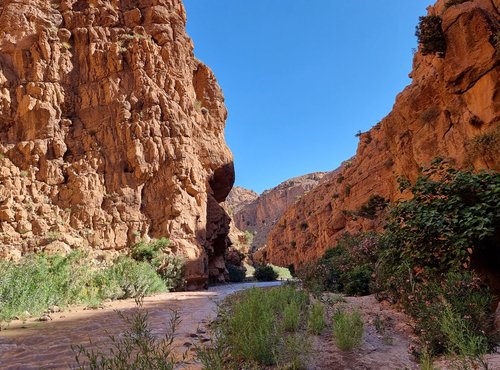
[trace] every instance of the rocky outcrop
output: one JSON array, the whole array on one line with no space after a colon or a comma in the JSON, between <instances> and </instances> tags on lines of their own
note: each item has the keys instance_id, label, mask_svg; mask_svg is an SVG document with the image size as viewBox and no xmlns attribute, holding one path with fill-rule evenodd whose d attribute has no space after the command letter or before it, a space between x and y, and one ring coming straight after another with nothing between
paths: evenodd
<instances>
[{"instance_id":1,"label":"rocky outcrop","mask_svg":"<svg viewBox=\"0 0 500 370\"><path fill-rule=\"evenodd\" d=\"M296 202L305 193L317 186L327 173L322 173L318 172L290 179L280 184L273 189L267 190L253 200L249 202L253 194L248 197L240 196L237 194L247 194L240 190L232 190L228 198L233 201L243 199L243 201L235 202L233 206L233 217L235 225L239 230L248 231L254 234L251 245L252 251L258 249L264 245L269 232L276 223L287 208ZM233 196L231 194L235 192Z\"/></svg>"},{"instance_id":2,"label":"rocky outcrop","mask_svg":"<svg viewBox=\"0 0 500 370\"><path fill-rule=\"evenodd\" d=\"M225 203L228 209L231 214L237 213L254 201L259 197L258 193L254 192L253 190L249 190L235 185L232 189L226 199Z\"/></svg>"},{"instance_id":3,"label":"rocky outcrop","mask_svg":"<svg viewBox=\"0 0 500 370\"><path fill-rule=\"evenodd\" d=\"M378 228L377 219L349 217L349 211L357 210L374 195L393 201L401 197L396 179L401 176L414 181L419 173L420 166L427 165L437 156L449 158L460 168L471 166L476 169L489 169L500 170L500 102L499 33L500 7L497 1L487 0L476 0L445 8L445 1L440 1L433 7L429 7L429 14L440 15L447 46L444 55L422 55L421 51L415 54L411 76L413 81L397 98L391 113L368 132L362 134L355 158L332 179L321 184L303 197L286 211L269 236L266 250L260 250L256 258L285 266L293 263L296 267L307 261L317 259L326 249L335 245L337 239L345 232L358 232Z\"/></svg>"},{"instance_id":4,"label":"rocky outcrop","mask_svg":"<svg viewBox=\"0 0 500 370\"><path fill-rule=\"evenodd\" d=\"M212 278L218 279L225 272L223 255L227 244L229 218L219 203L224 201L234 182L233 158L224 140L224 127L227 114L222 93L212 72L193 56L193 45L185 30L186 13L180 0L92 1L70 0L2 0L0 7L0 255L8 258L43 249L55 240L74 248L88 247L94 250L123 250L138 240L165 236L171 239L173 252L186 256L188 286L192 288L206 284L209 272Z\"/></svg>"}]
</instances>

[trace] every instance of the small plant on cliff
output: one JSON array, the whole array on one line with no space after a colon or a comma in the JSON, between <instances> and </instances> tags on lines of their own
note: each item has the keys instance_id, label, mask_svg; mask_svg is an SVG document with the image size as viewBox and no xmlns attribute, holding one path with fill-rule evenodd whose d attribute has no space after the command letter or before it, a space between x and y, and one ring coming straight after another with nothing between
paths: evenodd
<instances>
[{"instance_id":1,"label":"small plant on cliff","mask_svg":"<svg viewBox=\"0 0 500 370\"><path fill-rule=\"evenodd\" d=\"M266 265L264 266L257 266L254 273L254 277L259 281L273 281L277 279L278 275L271 265Z\"/></svg>"},{"instance_id":2,"label":"small plant on cliff","mask_svg":"<svg viewBox=\"0 0 500 370\"><path fill-rule=\"evenodd\" d=\"M500 153L500 126L494 130L477 135L467 142L466 146L467 160L471 162L478 158L483 158L489 160L494 161Z\"/></svg>"},{"instance_id":3,"label":"small plant on cliff","mask_svg":"<svg viewBox=\"0 0 500 370\"><path fill-rule=\"evenodd\" d=\"M376 218L377 213L386 208L389 202L381 196L377 194L370 196L369 200L358 209L355 213L358 216L370 219Z\"/></svg>"},{"instance_id":4,"label":"small plant on cliff","mask_svg":"<svg viewBox=\"0 0 500 370\"><path fill-rule=\"evenodd\" d=\"M440 110L438 107L434 106L427 109L420 114L420 119L424 124L428 124L434 121L438 118L440 114Z\"/></svg>"},{"instance_id":5,"label":"small plant on cliff","mask_svg":"<svg viewBox=\"0 0 500 370\"><path fill-rule=\"evenodd\" d=\"M448 9L450 7L461 4L467 2L472 1L470 0L448 0L445 5L445 9Z\"/></svg>"},{"instance_id":6,"label":"small plant on cliff","mask_svg":"<svg viewBox=\"0 0 500 370\"><path fill-rule=\"evenodd\" d=\"M254 235L253 233L247 230L247 231L244 232L245 241L247 245L251 245L253 243Z\"/></svg>"},{"instance_id":7,"label":"small plant on cliff","mask_svg":"<svg viewBox=\"0 0 500 370\"><path fill-rule=\"evenodd\" d=\"M344 192L345 196L349 196L351 192L352 186L351 184L347 184L345 187Z\"/></svg>"},{"instance_id":8,"label":"small plant on cliff","mask_svg":"<svg viewBox=\"0 0 500 370\"><path fill-rule=\"evenodd\" d=\"M419 24L417 25L415 34L421 47L421 51L423 55L436 54L443 54L446 50L446 42L443 30L442 29L442 20L440 16L430 15L428 16L421 16L419 19Z\"/></svg>"},{"instance_id":9,"label":"small plant on cliff","mask_svg":"<svg viewBox=\"0 0 500 370\"><path fill-rule=\"evenodd\" d=\"M493 37L493 45L495 46L497 57L500 57L500 30L498 30Z\"/></svg>"}]
</instances>

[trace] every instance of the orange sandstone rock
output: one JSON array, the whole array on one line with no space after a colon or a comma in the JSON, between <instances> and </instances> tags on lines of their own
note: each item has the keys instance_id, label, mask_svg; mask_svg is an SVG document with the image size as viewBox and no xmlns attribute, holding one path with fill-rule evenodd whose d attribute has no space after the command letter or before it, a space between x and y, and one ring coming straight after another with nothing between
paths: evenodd
<instances>
[{"instance_id":1,"label":"orange sandstone rock","mask_svg":"<svg viewBox=\"0 0 500 370\"><path fill-rule=\"evenodd\" d=\"M227 237L229 218L220 206L231 189L234 179L233 158L224 140L224 127L227 114L222 93L212 72L193 56L193 45L185 30L186 16L181 0L147 0L118 2L109 0L76 1L72 0L2 0L0 7L0 256L7 257L42 249L49 243L48 232L57 235L57 240L73 248L89 247L95 250L123 250L139 239L166 237L171 239L173 249L187 258L187 277L189 288L205 285L209 274L216 280L224 273L224 252L229 243Z\"/></svg>"}]
</instances>

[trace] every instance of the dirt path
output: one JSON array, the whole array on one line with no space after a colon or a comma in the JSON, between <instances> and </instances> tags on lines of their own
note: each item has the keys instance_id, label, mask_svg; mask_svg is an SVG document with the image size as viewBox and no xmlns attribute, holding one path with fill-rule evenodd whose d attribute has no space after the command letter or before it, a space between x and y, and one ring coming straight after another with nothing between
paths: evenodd
<instances>
[{"instance_id":1,"label":"dirt path","mask_svg":"<svg viewBox=\"0 0 500 370\"><path fill-rule=\"evenodd\" d=\"M335 303L329 310L328 315L330 322L328 328L323 331L322 335L313 338L311 360L307 370L330 370L335 369L356 370L371 369L375 370L408 369L418 369L417 365L413 360L408 349L411 338L411 329L408 325L408 318L402 313L382 304L376 300L374 296L366 296L364 297L346 297L344 302ZM335 308L342 307L348 311L356 309L364 316L365 330L362 346L350 352L345 352L338 349L335 344L331 327L331 317Z\"/></svg>"},{"instance_id":2,"label":"dirt path","mask_svg":"<svg viewBox=\"0 0 500 370\"><path fill-rule=\"evenodd\" d=\"M136 305L133 299L119 301L111 302L103 309L97 310L84 310L84 307L74 307L64 312L52 314L53 321L41 322L31 320L25 323L18 321L12 322L8 329L0 332L0 369L4 370L57 369L68 369L74 362L74 356L71 346L79 344L88 345L91 338L93 345L102 348L109 340L109 335L117 335L124 331L126 326L116 313L115 309L126 313L134 309ZM178 311L182 320L176 334L175 347L180 354L189 348L185 346L185 342L191 342L196 334L205 332L204 325L216 316L216 302L235 292L255 286L263 287L281 284L278 281L273 283L252 283L230 284L222 286L213 287L206 291L192 292L165 293L144 299L144 308L149 311L151 325L155 334L164 335L172 310ZM193 364L188 364L182 369L194 369L199 367Z\"/></svg>"}]
</instances>

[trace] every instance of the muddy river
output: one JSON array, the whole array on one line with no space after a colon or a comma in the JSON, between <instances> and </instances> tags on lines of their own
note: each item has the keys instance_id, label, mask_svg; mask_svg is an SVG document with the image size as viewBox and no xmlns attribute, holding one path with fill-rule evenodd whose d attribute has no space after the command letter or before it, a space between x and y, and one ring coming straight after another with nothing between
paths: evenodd
<instances>
[{"instance_id":1,"label":"muddy river","mask_svg":"<svg viewBox=\"0 0 500 370\"><path fill-rule=\"evenodd\" d=\"M108 344L110 335L118 335L125 330L127 326L114 311L119 310L125 313L133 311L137 305L133 299L107 303L103 309L93 310L86 310L82 307L72 307L61 312L51 314L52 320L44 322L31 320L27 322L15 321L11 322L7 329L0 331L0 370L27 369L69 369L75 364L75 355L70 346L82 344L88 346L91 340L93 347L104 348ZM205 325L216 316L217 302L235 292L255 286L262 287L278 285L279 281L271 283L249 283L231 284L213 287L205 291L165 293L144 299L144 307L149 311L151 326L155 334L164 335L172 310L176 310L180 314L181 322L176 333L175 347L178 354L189 350L189 343L194 341L196 336L204 338L206 329ZM181 369L195 369L200 367L195 363L189 362Z\"/></svg>"}]
</instances>

